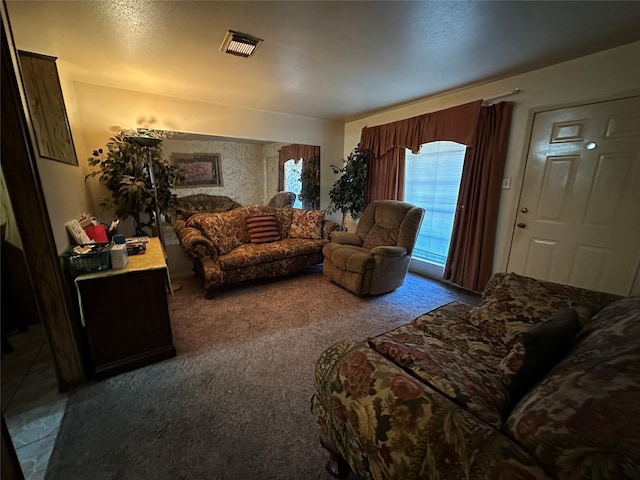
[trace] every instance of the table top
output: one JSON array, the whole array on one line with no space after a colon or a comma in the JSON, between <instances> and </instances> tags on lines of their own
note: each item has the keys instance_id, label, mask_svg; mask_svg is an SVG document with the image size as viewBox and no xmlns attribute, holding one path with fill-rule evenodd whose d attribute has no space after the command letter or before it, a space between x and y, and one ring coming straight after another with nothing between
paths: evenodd
<instances>
[{"instance_id":1,"label":"table top","mask_svg":"<svg viewBox=\"0 0 640 480\"><path fill-rule=\"evenodd\" d=\"M86 280L124 274L132 272L159 269L167 269L166 256L162 245L157 237L150 237L146 247L146 253L129 256L127 266L121 269L112 269L83 274L76 277L75 281L76 283Z\"/></svg>"}]
</instances>

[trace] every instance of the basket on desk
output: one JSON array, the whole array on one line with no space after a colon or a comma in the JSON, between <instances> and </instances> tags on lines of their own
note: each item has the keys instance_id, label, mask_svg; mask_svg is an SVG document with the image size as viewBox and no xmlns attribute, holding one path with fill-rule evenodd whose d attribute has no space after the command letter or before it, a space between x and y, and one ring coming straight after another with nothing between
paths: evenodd
<instances>
[{"instance_id":1,"label":"basket on desk","mask_svg":"<svg viewBox=\"0 0 640 480\"><path fill-rule=\"evenodd\" d=\"M76 246L70 246L60 255L63 259L65 266L72 276L110 269L110 243L98 243L91 245L92 250L84 254L75 253L73 250Z\"/></svg>"}]
</instances>

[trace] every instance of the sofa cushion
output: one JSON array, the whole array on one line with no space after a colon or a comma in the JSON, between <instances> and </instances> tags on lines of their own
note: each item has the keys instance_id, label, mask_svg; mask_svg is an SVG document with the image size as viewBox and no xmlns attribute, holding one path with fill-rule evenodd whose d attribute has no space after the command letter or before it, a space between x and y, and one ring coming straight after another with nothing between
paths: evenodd
<instances>
[{"instance_id":1,"label":"sofa cushion","mask_svg":"<svg viewBox=\"0 0 640 480\"><path fill-rule=\"evenodd\" d=\"M278 220L278 223L280 231L280 235L282 239L288 238L291 226L293 214L294 210L290 208L277 208L272 210L274 210L274 214Z\"/></svg>"},{"instance_id":2,"label":"sofa cushion","mask_svg":"<svg viewBox=\"0 0 640 480\"><path fill-rule=\"evenodd\" d=\"M512 411L506 422L506 433L536 455L555 478L640 478L640 416L638 412L640 401L640 296L616 301L598 312L579 334L580 341L564 359L533 389L528 393Z\"/></svg>"},{"instance_id":3,"label":"sofa cushion","mask_svg":"<svg viewBox=\"0 0 640 480\"><path fill-rule=\"evenodd\" d=\"M249 216L245 217L246 227L252 243L259 244L273 242L281 239L278 224L276 217L273 215L259 215L255 216Z\"/></svg>"},{"instance_id":4,"label":"sofa cushion","mask_svg":"<svg viewBox=\"0 0 640 480\"><path fill-rule=\"evenodd\" d=\"M468 317L469 322L507 345L511 346L518 334L522 333L532 326L545 321L553 313L558 310L570 308L576 310L583 325L602 306L603 294L521 276L514 273L509 273L498 277L499 282L491 286L490 294L486 296L482 304L469 312Z\"/></svg>"},{"instance_id":5,"label":"sofa cushion","mask_svg":"<svg viewBox=\"0 0 640 480\"><path fill-rule=\"evenodd\" d=\"M325 213L323 210L307 210L293 209L292 221L289 233L290 238L322 239L322 229Z\"/></svg>"},{"instance_id":6,"label":"sofa cushion","mask_svg":"<svg viewBox=\"0 0 640 480\"><path fill-rule=\"evenodd\" d=\"M280 242L272 242L261 244L249 243L241 245L219 259L222 270L227 271L258 264L276 261L284 259L284 250Z\"/></svg>"},{"instance_id":7,"label":"sofa cushion","mask_svg":"<svg viewBox=\"0 0 640 480\"><path fill-rule=\"evenodd\" d=\"M291 258L302 255L317 254L321 252L323 247L328 241L324 240L305 239L297 238L293 239L289 238L278 242L284 253L284 258Z\"/></svg>"},{"instance_id":8,"label":"sofa cushion","mask_svg":"<svg viewBox=\"0 0 640 480\"><path fill-rule=\"evenodd\" d=\"M455 349L448 348L447 344L418 329L413 325L399 327L393 331L370 340L370 344L375 350L419 379L449 398L463 408L497 428L502 425L502 408L507 402L507 396L499 375L479 371L471 358Z\"/></svg>"},{"instance_id":9,"label":"sofa cushion","mask_svg":"<svg viewBox=\"0 0 640 480\"><path fill-rule=\"evenodd\" d=\"M564 309L553 313L548 320L532 327L517 337L509 353L501 363L501 370L509 380L508 385L512 405L516 404L524 395L531 388L548 373L550 369L560 361L575 343L575 336L581 326L576 311L569 309Z\"/></svg>"},{"instance_id":10,"label":"sofa cushion","mask_svg":"<svg viewBox=\"0 0 640 480\"><path fill-rule=\"evenodd\" d=\"M494 371L508 352L507 346L494 338L487 335L482 331L471 325L466 321L465 316L473 307L466 303L454 301L433 310L414 319L412 323L429 335L433 336L474 358L478 363L478 369L488 368ZM473 331L473 335L468 335L469 331Z\"/></svg>"},{"instance_id":11,"label":"sofa cushion","mask_svg":"<svg viewBox=\"0 0 640 480\"><path fill-rule=\"evenodd\" d=\"M420 317L410 324L395 329L382 335L369 339L370 346L390 360L439 391L459 405L496 428L501 428L503 415L508 404L508 396L501 372L498 367L505 352L504 346L498 347L498 356L492 350L491 339L481 330L455 316L467 310L460 303L453 303L439 308Z\"/></svg>"},{"instance_id":12,"label":"sofa cushion","mask_svg":"<svg viewBox=\"0 0 640 480\"><path fill-rule=\"evenodd\" d=\"M240 208L222 213L207 213L197 214L190 217L186 224L187 227L194 227L202 231L203 235L215 245L220 255L224 255L241 245L249 241L246 237L246 228L244 218L240 213Z\"/></svg>"}]
</instances>

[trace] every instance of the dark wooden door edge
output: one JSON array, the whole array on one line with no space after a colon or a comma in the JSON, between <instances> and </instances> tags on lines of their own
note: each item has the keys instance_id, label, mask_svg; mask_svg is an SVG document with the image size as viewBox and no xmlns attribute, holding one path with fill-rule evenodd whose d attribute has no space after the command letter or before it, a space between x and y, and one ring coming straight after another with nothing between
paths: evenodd
<instances>
[{"instance_id":1,"label":"dark wooden door edge","mask_svg":"<svg viewBox=\"0 0 640 480\"><path fill-rule=\"evenodd\" d=\"M69 291L56 249L33 148L18 87L16 71L8 40L10 33L6 24L6 7L3 3L1 62L1 154L2 168L21 238L31 280L36 292L36 300L43 326L51 348L59 387L62 392L85 380L86 374L80 342L79 326L70 302Z\"/></svg>"},{"instance_id":2,"label":"dark wooden door edge","mask_svg":"<svg viewBox=\"0 0 640 480\"><path fill-rule=\"evenodd\" d=\"M7 427L5 421L4 415L2 413L1 424L1 468L0 477L4 480L25 480L20 466L18 458Z\"/></svg>"}]
</instances>

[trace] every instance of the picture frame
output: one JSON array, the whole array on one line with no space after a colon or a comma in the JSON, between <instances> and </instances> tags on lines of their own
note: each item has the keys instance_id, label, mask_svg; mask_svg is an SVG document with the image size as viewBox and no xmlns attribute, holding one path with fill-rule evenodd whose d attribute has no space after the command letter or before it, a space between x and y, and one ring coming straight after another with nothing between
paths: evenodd
<instances>
[{"instance_id":1,"label":"picture frame","mask_svg":"<svg viewBox=\"0 0 640 480\"><path fill-rule=\"evenodd\" d=\"M220 159L220 154L214 153L171 153L171 163L179 168L185 179L176 183L174 187L178 188L206 186L223 186Z\"/></svg>"}]
</instances>

